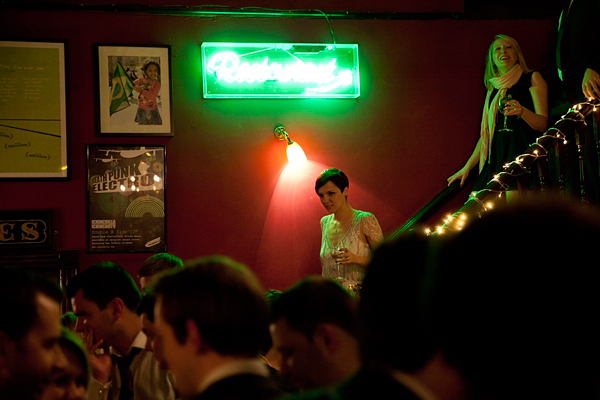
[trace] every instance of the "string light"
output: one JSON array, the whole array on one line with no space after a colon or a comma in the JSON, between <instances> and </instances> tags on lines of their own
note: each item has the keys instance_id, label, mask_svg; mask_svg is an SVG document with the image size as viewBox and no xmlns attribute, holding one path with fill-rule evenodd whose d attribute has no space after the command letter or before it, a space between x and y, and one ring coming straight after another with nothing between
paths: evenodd
<instances>
[{"instance_id":1,"label":"string light","mask_svg":"<svg viewBox=\"0 0 600 400\"><path fill-rule=\"evenodd\" d=\"M568 142L564 132L574 129L576 125L581 124L586 125L585 116L591 112L597 112L600 100L588 99L588 102L580 103L571 107L565 115L543 134L528 148L526 152L516 157L514 161L503 165L503 170L494 176L492 180L481 190L470 193L468 199L460 210L452 215L447 215L444 220L444 224L437 226L434 232L429 229L425 230L426 234L442 234L447 230L454 231L463 229L469 215L476 215L481 217L482 212L486 212L494 208L494 203L489 199L491 195L500 197L507 191L513 179L527 173L531 173L530 169L538 159L548 156L550 148L560 141L564 144Z\"/></svg>"}]
</instances>

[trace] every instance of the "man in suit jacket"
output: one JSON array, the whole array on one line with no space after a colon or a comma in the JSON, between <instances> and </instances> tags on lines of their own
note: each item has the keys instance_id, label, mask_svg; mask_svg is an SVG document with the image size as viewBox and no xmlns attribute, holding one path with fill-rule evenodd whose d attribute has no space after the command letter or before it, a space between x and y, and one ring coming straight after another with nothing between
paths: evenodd
<instances>
[{"instance_id":1,"label":"man in suit jacket","mask_svg":"<svg viewBox=\"0 0 600 400\"><path fill-rule=\"evenodd\" d=\"M580 102L588 98L600 98L600 52L597 45L598 23L600 16L600 3L596 0L568 0L561 14L559 22L559 33L557 45L557 65L559 72L559 76L563 82L568 100L573 104Z\"/></svg>"},{"instance_id":2,"label":"man in suit jacket","mask_svg":"<svg viewBox=\"0 0 600 400\"><path fill-rule=\"evenodd\" d=\"M70 279L67 289L77 319L76 330L84 335L90 354L92 365L92 379L88 388L88 400L126 400L141 398L151 400L175 400L174 384L167 370L161 367L147 343L147 337L142 331L141 319L134 311L139 305L141 294L130 274L117 264L110 262L104 262L92 266ZM95 354L101 346L106 351L102 354Z\"/></svg>"},{"instance_id":3,"label":"man in suit jacket","mask_svg":"<svg viewBox=\"0 0 600 400\"><path fill-rule=\"evenodd\" d=\"M44 278L29 274L17 268L0 268L0 399L31 400L37 398L43 387L50 379L54 370L66 367L67 360L59 345L60 333L60 311L59 304L62 299L60 288Z\"/></svg>"},{"instance_id":4,"label":"man in suit jacket","mask_svg":"<svg viewBox=\"0 0 600 400\"><path fill-rule=\"evenodd\" d=\"M562 82L562 89L570 107L591 98L600 98L600 52L597 45L598 23L600 19L600 0L567 0L560 16L556 50L556 61L559 77ZM583 147L584 154L583 179L584 185L581 185L578 149L577 149L574 131L566 133L568 141L565 150L565 158L566 168L564 172L567 190L577 195L583 186L586 199L591 202L600 203L600 181L598 161L597 138L594 133L593 122L594 114L590 114L586 120L586 126L579 127L579 141Z\"/></svg>"},{"instance_id":5,"label":"man in suit jacket","mask_svg":"<svg viewBox=\"0 0 600 400\"><path fill-rule=\"evenodd\" d=\"M376 249L367 270L361 291L358 310L360 325L360 349L362 365L358 372L336 387L312 390L288 396L287 400L363 400L367 399L388 400L465 400L462 379L456 370L449 365L436 347L436 337L427 321L424 306L424 288L428 274L427 265L431 247L429 238L416 232L409 232L385 242Z\"/></svg>"},{"instance_id":6,"label":"man in suit jacket","mask_svg":"<svg viewBox=\"0 0 600 400\"><path fill-rule=\"evenodd\" d=\"M214 256L189 261L183 269L160 277L154 289L156 295L155 316L155 349L174 375L179 394L183 397L199 400L225 399L271 400L283 393L269 375L266 365L258 356L268 331L269 308L259 281L248 268L226 257Z\"/></svg>"},{"instance_id":7,"label":"man in suit jacket","mask_svg":"<svg viewBox=\"0 0 600 400\"><path fill-rule=\"evenodd\" d=\"M432 275L432 306L434 323L431 328L445 357L462 375L473 399L524 400L538 399L551 400L600 398L600 321L597 317L600 312L600 270L596 264L600 221L600 215L593 206L584 207L577 200L570 204L562 199L551 202L547 196L537 199L530 198L508 205L505 209L497 208L477 218L469 219L463 230L447 238L438 258L436 271Z\"/></svg>"},{"instance_id":8,"label":"man in suit jacket","mask_svg":"<svg viewBox=\"0 0 600 400\"><path fill-rule=\"evenodd\" d=\"M360 360L358 336L357 308L358 300L340 285L333 281L319 276L306 278L281 294L271 305L271 321L270 329L274 348L281 354L280 373L283 377L289 378L298 389L310 389L320 387L337 385L355 373L360 368Z\"/></svg>"}]
</instances>

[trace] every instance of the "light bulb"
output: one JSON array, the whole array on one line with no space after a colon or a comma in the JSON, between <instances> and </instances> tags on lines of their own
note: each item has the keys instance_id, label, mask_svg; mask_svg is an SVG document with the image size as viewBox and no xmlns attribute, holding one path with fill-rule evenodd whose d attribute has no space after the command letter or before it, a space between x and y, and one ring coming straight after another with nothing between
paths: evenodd
<instances>
[{"instance_id":1,"label":"light bulb","mask_svg":"<svg viewBox=\"0 0 600 400\"><path fill-rule=\"evenodd\" d=\"M292 141L292 142L287 145L286 151L288 162L289 164L299 166L305 164L307 160L306 156L301 146L296 143Z\"/></svg>"}]
</instances>

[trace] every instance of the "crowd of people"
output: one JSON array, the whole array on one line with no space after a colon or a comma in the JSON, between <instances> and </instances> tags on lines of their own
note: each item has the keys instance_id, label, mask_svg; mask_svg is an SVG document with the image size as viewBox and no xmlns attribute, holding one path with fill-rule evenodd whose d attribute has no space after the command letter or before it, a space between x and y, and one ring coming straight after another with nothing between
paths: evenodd
<instances>
[{"instance_id":1,"label":"crowd of people","mask_svg":"<svg viewBox=\"0 0 600 400\"><path fill-rule=\"evenodd\" d=\"M600 234L600 212L595 208L548 196L512 202L469 223L462 231L436 237L410 231L377 246L367 266L359 296L330 277L308 276L285 290L265 290L252 270L227 256L211 256L185 261L165 252L153 255L139 268L138 282L122 267L110 261L92 265L70 279L64 293L51 281L15 268L0 268L0 392L5 399L228 399L424 399L429 400L490 399L594 399L600 397L600 321L600 272L595 265L595 243ZM64 301L71 305L73 314L59 314Z\"/></svg>"},{"instance_id":2,"label":"crowd of people","mask_svg":"<svg viewBox=\"0 0 600 400\"><path fill-rule=\"evenodd\" d=\"M70 279L64 291L51 281L18 268L0 268L0 398L10 400L159 400L182 399L209 400L335 399L462 400L600 399L600 271L596 266L595 246L600 233L600 211L593 206L550 197L527 196L469 222L463 230L442 236L408 232L385 241L377 220L372 213L353 209L348 202L349 180L340 169L328 169L319 176L314 188L328 214L321 220L322 240L321 254L322 276L308 276L284 291L266 290L248 267L222 254L185 261L167 252L151 256L139 267L137 281L122 266L110 261L89 266ZM448 180L464 182L470 170L479 163L481 185L536 132L545 131L548 121L547 87L542 75L528 68L516 39L498 34L489 49L485 78L487 90L479 143L466 165ZM600 3L590 0L570 0L561 16L557 60L570 102L600 96L599 56L578 43L594 46L592 25L584 21L600 14ZM156 64L145 73L157 75Z\"/></svg>"}]
</instances>

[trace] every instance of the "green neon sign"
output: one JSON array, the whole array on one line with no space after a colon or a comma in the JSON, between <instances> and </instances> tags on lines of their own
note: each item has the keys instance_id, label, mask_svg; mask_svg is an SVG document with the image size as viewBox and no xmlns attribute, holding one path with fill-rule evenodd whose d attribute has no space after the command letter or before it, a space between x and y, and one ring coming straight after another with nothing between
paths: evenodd
<instances>
[{"instance_id":1,"label":"green neon sign","mask_svg":"<svg viewBox=\"0 0 600 400\"><path fill-rule=\"evenodd\" d=\"M201 47L203 68L202 73L204 98L357 98L360 94L360 86L357 44L273 43L226 43L204 42Z\"/></svg>"}]
</instances>

